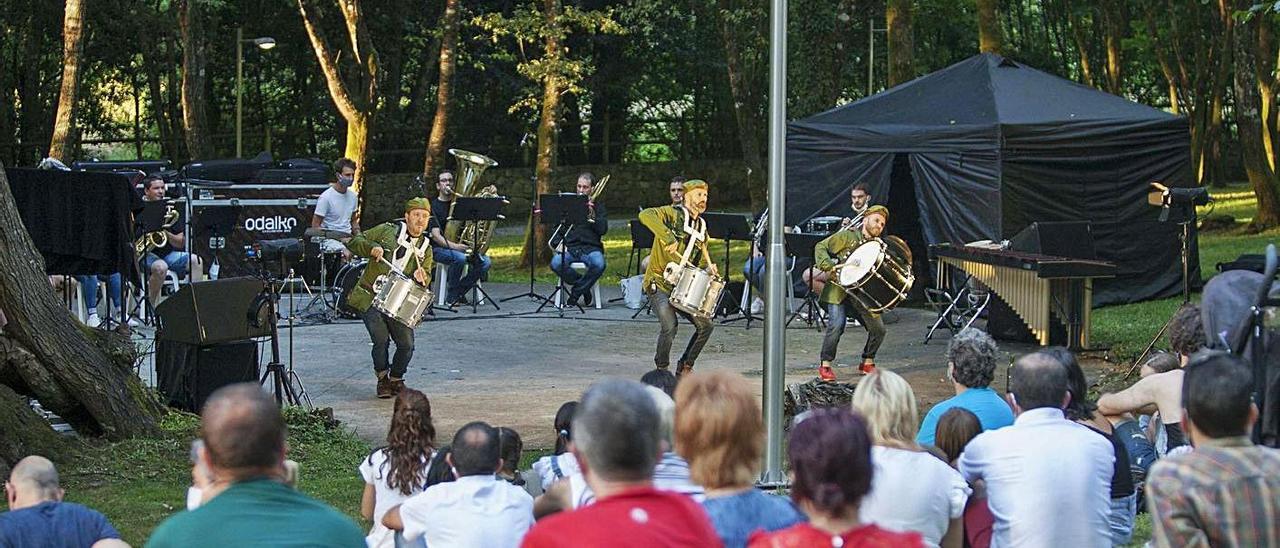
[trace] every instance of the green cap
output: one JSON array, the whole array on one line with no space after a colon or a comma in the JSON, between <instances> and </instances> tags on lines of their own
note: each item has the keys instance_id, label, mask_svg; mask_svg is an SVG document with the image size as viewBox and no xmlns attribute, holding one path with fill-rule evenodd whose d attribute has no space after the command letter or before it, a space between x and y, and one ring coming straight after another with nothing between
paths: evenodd
<instances>
[{"instance_id":1,"label":"green cap","mask_svg":"<svg viewBox=\"0 0 1280 548\"><path fill-rule=\"evenodd\" d=\"M424 209L430 211L430 203L428 199L424 197L418 197L407 200L405 204L405 212L407 213L416 209Z\"/></svg>"},{"instance_id":2,"label":"green cap","mask_svg":"<svg viewBox=\"0 0 1280 548\"><path fill-rule=\"evenodd\" d=\"M709 185L706 181L699 179L692 179L684 182L683 187L685 192L688 192L694 189L700 188L703 189L708 189Z\"/></svg>"},{"instance_id":3,"label":"green cap","mask_svg":"<svg viewBox=\"0 0 1280 548\"><path fill-rule=\"evenodd\" d=\"M866 210L863 214L864 218L873 214L878 214L882 216L886 222L888 218L889 214L888 208L882 205L873 205Z\"/></svg>"}]
</instances>

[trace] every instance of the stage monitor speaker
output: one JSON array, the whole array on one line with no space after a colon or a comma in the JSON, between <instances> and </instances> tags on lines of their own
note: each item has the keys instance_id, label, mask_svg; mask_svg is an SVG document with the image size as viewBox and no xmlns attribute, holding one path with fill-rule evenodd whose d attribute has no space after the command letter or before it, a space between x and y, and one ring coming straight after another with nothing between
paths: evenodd
<instances>
[{"instance_id":1,"label":"stage monitor speaker","mask_svg":"<svg viewBox=\"0 0 1280 548\"><path fill-rule=\"evenodd\" d=\"M207 345L271 335L271 326L265 301L258 297L264 293L265 283L257 278L244 277L196 282L184 286L156 307L156 312L161 322L161 328L157 334L157 339L200 345Z\"/></svg>"},{"instance_id":2,"label":"stage monitor speaker","mask_svg":"<svg viewBox=\"0 0 1280 548\"><path fill-rule=\"evenodd\" d=\"M155 362L158 389L165 396L167 405L192 412L199 413L208 397L219 388L231 384L245 382L259 382L257 343L253 341L239 341L206 346L202 346L173 341L157 340Z\"/></svg>"},{"instance_id":3,"label":"stage monitor speaker","mask_svg":"<svg viewBox=\"0 0 1280 548\"><path fill-rule=\"evenodd\" d=\"M253 182L263 184L321 185L328 184L328 171L321 169L263 169L257 173Z\"/></svg>"},{"instance_id":4,"label":"stage monitor speaker","mask_svg":"<svg viewBox=\"0 0 1280 548\"><path fill-rule=\"evenodd\" d=\"M1093 260L1097 259L1090 223L1086 221L1069 221L1067 222L1034 222L1010 239L1009 250L1052 256Z\"/></svg>"}]
</instances>

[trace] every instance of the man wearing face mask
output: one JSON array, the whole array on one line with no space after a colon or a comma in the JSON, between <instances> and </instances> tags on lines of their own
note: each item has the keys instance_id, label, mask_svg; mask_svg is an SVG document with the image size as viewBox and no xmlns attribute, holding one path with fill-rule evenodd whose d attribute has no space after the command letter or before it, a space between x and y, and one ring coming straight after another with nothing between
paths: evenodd
<instances>
[{"instance_id":1,"label":"man wearing face mask","mask_svg":"<svg viewBox=\"0 0 1280 548\"><path fill-rule=\"evenodd\" d=\"M358 203L358 195L349 189L353 184L356 165L352 159L342 158L334 162L333 167L337 178L319 197L310 227L349 234L359 234L358 219L355 215ZM323 250L328 253L341 252L345 261L351 258L351 254L343 245L346 239L327 239L321 244Z\"/></svg>"},{"instance_id":2,"label":"man wearing face mask","mask_svg":"<svg viewBox=\"0 0 1280 548\"><path fill-rule=\"evenodd\" d=\"M825 306L828 319L821 350L819 376L823 381L835 381L836 376L832 367L838 345L846 324L846 305L853 306L869 334L863 350L860 371L867 374L875 371L874 358L885 336L884 322L879 315L866 310L854 300L850 300L843 287L835 283L827 283L823 288L819 299ZM835 278L839 264L862 243L881 236L889 213L886 207L878 205L866 208L860 229L847 228L840 230L818 243L814 250L816 268L826 273L829 278Z\"/></svg>"},{"instance_id":3,"label":"man wearing face mask","mask_svg":"<svg viewBox=\"0 0 1280 548\"><path fill-rule=\"evenodd\" d=\"M433 262L429 240L426 231L431 215L430 204L426 198L414 198L405 203L405 219L387 222L353 237L347 246L353 254L371 259L357 284L348 297L349 305L360 312L373 343L372 358L377 379L377 397L386 399L394 396L405 386L403 378L414 350L413 329L370 306L374 295L373 284L378 277L388 273L392 267L409 276L419 284L425 286L429 285ZM390 341L395 341L396 351L388 364Z\"/></svg>"},{"instance_id":4,"label":"man wearing face mask","mask_svg":"<svg viewBox=\"0 0 1280 548\"><path fill-rule=\"evenodd\" d=\"M655 357L655 366L663 371L669 367L670 351L677 328L677 313L695 326L695 333L678 362L677 379L692 371L694 363L710 336L714 326L710 318L695 317L672 307L669 301L673 286L663 275L668 263L680 263L686 248L691 245L696 249L690 254L690 264L705 269L713 275L718 275L718 271L707 250L705 223L701 216L707 209L708 184L704 180L695 179L684 182L683 204L649 208L640 212L639 219L655 236L649 263L642 285L650 298L653 312L659 319L661 325Z\"/></svg>"}]
</instances>

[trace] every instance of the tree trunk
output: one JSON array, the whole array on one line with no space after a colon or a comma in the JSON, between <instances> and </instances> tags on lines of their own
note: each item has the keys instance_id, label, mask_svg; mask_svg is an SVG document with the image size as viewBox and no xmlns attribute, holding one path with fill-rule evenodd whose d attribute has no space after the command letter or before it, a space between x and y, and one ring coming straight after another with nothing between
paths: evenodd
<instances>
[{"instance_id":1,"label":"tree trunk","mask_svg":"<svg viewBox=\"0 0 1280 548\"><path fill-rule=\"evenodd\" d=\"M1003 38L998 11L998 0L977 0L976 4L979 33L979 51L998 54L1002 53Z\"/></svg>"},{"instance_id":2,"label":"tree trunk","mask_svg":"<svg viewBox=\"0 0 1280 548\"><path fill-rule=\"evenodd\" d=\"M535 163L536 187L539 195L551 192L559 120L560 96L561 89L555 76L549 75L543 77L543 92L537 136L537 155ZM547 244L546 227L531 216L529 221L531 230L526 230L526 236L521 255L521 266L540 265L550 262L550 250ZM542 0L547 27L544 60L549 63L559 59L562 54L560 23L560 0Z\"/></svg>"},{"instance_id":3,"label":"tree trunk","mask_svg":"<svg viewBox=\"0 0 1280 548\"><path fill-rule=\"evenodd\" d=\"M1128 23L1124 20L1123 5L1116 0L1106 0L1099 6L1102 16L1105 35L1105 45L1107 57L1106 71L1108 92L1119 96L1122 90L1122 69L1121 52L1125 26Z\"/></svg>"},{"instance_id":4,"label":"tree trunk","mask_svg":"<svg viewBox=\"0 0 1280 548\"><path fill-rule=\"evenodd\" d=\"M1091 60L1089 52L1089 43L1084 33L1084 24L1080 17L1075 15L1072 7L1068 6L1067 8L1072 14L1070 17L1070 23L1072 30L1072 36L1077 48L1080 66L1082 81L1086 86L1093 87L1095 80L1093 74Z\"/></svg>"},{"instance_id":5,"label":"tree trunk","mask_svg":"<svg viewBox=\"0 0 1280 548\"><path fill-rule=\"evenodd\" d=\"M1259 32L1259 28L1270 23L1261 18L1253 17L1237 29L1233 40L1235 109L1234 113L1245 170L1257 201L1257 211L1250 225L1252 230L1260 230L1280 225L1280 195L1277 191L1277 174L1269 160L1265 132L1269 130L1266 118L1270 113L1264 113L1262 94L1269 93L1270 83L1275 79L1268 66L1270 61L1261 59L1262 47L1269 42L1269 36Z\"/></svg>"},{"instance_id":6,"label":"tree trunk","mask_svg":"<svg viewBox=\"0 0 1280 548\"><path fill-rule=\"evenodd\" d=\"M1164 48L1155 47L1155 56L1165 80L1170 104L1170 111L1177 116L1182 112L1179 101L1177 79ZM1154 43L1159 43L1160 37L1153 13L1153 8L1148 2L1143 11L1144 19L1150 39Z\"/></svg>"},{"instance_id":7,"label":"tree trunk","mask_svg":"<svg viewBox=\"0 0 1280 548\"><path fill-rule=\"evenodd\" d=\"M41 455L55 460L64 455L74 443L53 430L51 426L27 404L26 399L18 394L10 387L0 384L0 476L7 478L13 465L23 458L30 455Z\"/></svg>"},{"instance_id":8,"label":"tree trunk","mask_svg":"<svg viewBox=\"0 0 1280 548\"><path fill-rule=\"evenodd\" d=\"M78 426L83 433L99 432L112 439L158 433L157 421L161 408L128 365L114 362L109 355L89 341L50 289L42 261L26 252L35 248L25 229L0 230L0 277L0 308L6 312L6 333L30 352L56 385L81 407L88 420ZM7 181L0 168L0 226L23 227ZM77 414L75 409L52 409L71 420ZM24 378L30 382L31 376L24 374Z\"/></svg>"},{"instance_id":9,"label":"tree trunk","mask_svg":"<svg viewBox=\"0 0 1280 548\"><path fill-rule=\"evenodd\" d=\"M206 113L207 102L204 46L199 15L198 0L179 0L177 5L182 47L182 71L181 100L185 141L189 158L194 160L211 159L214 153L210 138Z\"/></svg>"},{"instance_id":10,"label":"tree trunk","mask_svg":"<svg viewBox=\"0 0 1280 548\"><path fill-rule=\"evenodd\" d=\"M61 86L49 152L49 156L69 164L74 151L74 117L77 101L81 61L84 49L83 14L84 0L65 0L63 39L63 66Z\"/></svg>"},{"instance_id":11,"label":"tree trunk","mask_svg":"<svg viewBox=\"0 0 1280 548\"><path fill-rule=\"evenodd\" d=\"M445 11L442 21L443 30L439 58L439 79L437 90L436 110L427 144L423 171L424 179L430 185L435 181L436 171L444 165L444 147L447 131L453 78L456 61L456 50L458 45L460 12L458 0L446 0Z\"/></svg>"},{"instance_id":12,"label":"tree trunk","mask_svg":"<svg viewBox=\"0 0 1280 548\"><path fill-rule=\"evenodd\" d=\"M891 87L909 81L915 77L913 54L912 19L912 0L887 0L886 7L886 24L888 40L888 86Z\"/></svg>"},{"instance_id":13,"label":"tree trunk","mask_svg":"<svg viewBox=\"0 0 1280 548\"><path fill-rule=\"evenodd\" d=\"M742 47L729 16L731 12L731 3L727 0L718 0L721 31L725 50L727 75L733 103L733 112L736 122L743 160L748 170L747 178L749 195L754 209L766 200L764 157L761 151L761 138L763 134L760 123L761 110L756 96L748 81L749 74L746 68Z\"/></svg>"}]
</instances>

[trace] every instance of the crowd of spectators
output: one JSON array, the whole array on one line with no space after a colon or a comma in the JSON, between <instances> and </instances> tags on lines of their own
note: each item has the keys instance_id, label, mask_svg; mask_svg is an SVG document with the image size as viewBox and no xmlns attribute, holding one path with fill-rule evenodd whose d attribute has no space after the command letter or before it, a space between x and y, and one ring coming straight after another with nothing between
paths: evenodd
<instances>
[{"instance_id":1,"label":"crowd of spectators","mask_svg":"<svg viewBox=\"0 0 1280 548\"><path fill-rule=\"evenodd\" d=\"M194 444L191 507L161 522L147 546L593 547L1022 546L1116 547L1130 542L1138 512L1150 512L1155 546L1280 546L1280 451L1254 444L1249 436L1258 417L1253 371L1236 356L1205 350L1199 311L1190 305L1176 314L1169 331L1175 354L1158 354L1142 364L1142 378L1126 390L1093 398L1087 372L1066 348L1049 348L1022 355L1008 368L1003 394L992 387L1001 357L996 343L980 330L964 329L949 342L947 372L956 395L933 406L922 418L916 394L905 378L884 367L859 379L850 406L809 409L794 418L787 441L788 489L785 495L757 488L764 456L765 427L756 386L728 369L691 373L674 385L664 376L599 380L574 401L562 404L553 419L555 451L522 470L523 441L517 431L476 421L457 429L446 445L438 446L430 400L416 389L397 394L385 443L355 465L364 487L359 509L372 526L366 533L343 514L293 488L284 421L274 401L255 384L231 385L214 393L203 410L199 443ZM33 455L16 464L5 486L9 511L0 515L0 546L123 546L118 534L100 513L63 500L53 463Z\"/></svg>"}]
</instances>

